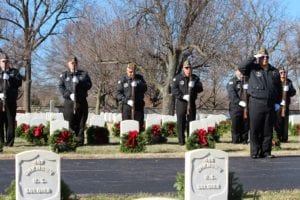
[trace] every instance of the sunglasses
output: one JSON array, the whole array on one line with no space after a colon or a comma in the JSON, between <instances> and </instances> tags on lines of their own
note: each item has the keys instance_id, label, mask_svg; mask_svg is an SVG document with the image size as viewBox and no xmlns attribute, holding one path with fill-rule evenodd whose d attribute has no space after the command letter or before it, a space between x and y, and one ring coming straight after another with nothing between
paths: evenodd
<instances>
[{"instance_id":1,"label":"sunglasses","mask_svg":"<svg viewBox=\"0 0 300 200\"><path fill-rule=\"evenodd\" d=\"M278 72L281 74L286 74L286 72L284 71L282 72Z\"/></svg>"},{"instance_id":2,"label":"sunglasses","mask_svg":"<svg viewBox=\"0 0 300 200\"><path fill-rule=\"evenodd\" d=\"M191 69L191 67L184 67L184 69Z\"/></svg>"},{"instance_id":3,"label":"sunglasses","mask_svg":"<svg viewBox=\"0 0 300 200\"><path fill-rule=\"evenodd\" d=\"M269 56L262 56L259 58L264 59L269 59Z\"/></svg>"}]
</instances>

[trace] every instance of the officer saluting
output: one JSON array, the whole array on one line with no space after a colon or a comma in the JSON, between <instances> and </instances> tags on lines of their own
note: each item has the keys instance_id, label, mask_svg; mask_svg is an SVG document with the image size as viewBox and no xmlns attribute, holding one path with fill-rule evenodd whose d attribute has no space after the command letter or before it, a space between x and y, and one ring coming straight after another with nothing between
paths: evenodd
<instances>
[{"instance_id":1,"label":"officer saluting","mask_svg":"<svg viewBox=\"0 0 300 200\"><path fill-rule=\"evenodd\" d=\"M4 129L6 133L5 135L6 139L5 145L12 147L14 143L15 133L15 121L17 105L18 88L22 85L22 77L17 69L10 67L9 58L5 53L0 53L0 151L3 151L2 147L4 143Z\"/></svg>"},{"instance_id":2,"label":"officer saluting","mask_svg":"<svg viewBox=\"0 0 300 200\"><path fill-rule=\"evenodd\" d=\"M138 74L136 74L136 65L133 63L129 63L127 66L126 72L127 74L121 77L122 78L118 81L117 90L117 100L118 100L121 107L122 116L122 120L133 119L139 121L140 131L144 130L143 129L144 117L144 106L145 104L144 99L144 95L147 90L147 85L142 75Z\"/></svg>"},{"instance_id":3,"label":"officer saluting","mask_svg":"<svg viewBox=\"0 0 300 200\"><path fill-rule=\"evenodd\" d=\"M250 145L251 157L254 159L261 157L271 158L273 157L271 153L272 147L272 139L273 127L275 112L280 108L281 94L282 87L278 70L268 63L269 57L267 49L261 49L254 57L249 59L244 63L239 66L239 70L245 75L249 77L248 82L249 87L247 91L249 96L250 141Z\"/></svg>"},{"instance_id":4,"label":"officer saluting","mask_svg":"<svg viewBox=\"0 0 300 200\"><path fill-rule=\"evenodd\" d=\"M244 85L243 81L242 83L243 76L239 70L235 70L235 76L228 82L227 87L228 94L230 102L229 108L229 112L232 123L231 129L232 137L232 142L233 144L237 144L241 143L243 144L247 144L248 140L248 132L249 128L248 119L244 119L244 110L246 106L247 102L242 98L243 94L242 95Z\"/></svg>"},{"instance_id":5,"label":"officer saluting","mask_svg":"<svg viewBox=\"0 0 300 200\"><path fill-rule=\"evenodd\" d=\"M196 114L196 106L195 102L197 97L197 94L203 91L202 83L200 82L199 77L192 73L192 68L190 63L187 59L183 64L183 69L181 73L176 76L173 80L172 89L171 87L172 93L176 99L176 106L177 124L178 140L180 145L185 145L185 133L184 133L186 128L187 120L190 121L195 120ZM189 114L186 120L187 111Z\"/></svg>"},{"instance_id":6,"label":"officer saluting","mask_svg":"<svg viewBox=\"0 0 300 200\"><path fill-rule=\"evenodd\" d=\"M92 83L90 78L87 72L83 71L84 70L77 69L78 63L78 59L73 55L68 58L68 70L64 72L60 75L58 87L60 92L64 99L64 110L63 114L65 120L69 121L69 126L75 133L77 137L78 141L78 145L81 146L84 144L84 130L86 122L88 115L88 104L86 99L88 95L88 90L92 87Z\"/></svg>"}]
</instances>

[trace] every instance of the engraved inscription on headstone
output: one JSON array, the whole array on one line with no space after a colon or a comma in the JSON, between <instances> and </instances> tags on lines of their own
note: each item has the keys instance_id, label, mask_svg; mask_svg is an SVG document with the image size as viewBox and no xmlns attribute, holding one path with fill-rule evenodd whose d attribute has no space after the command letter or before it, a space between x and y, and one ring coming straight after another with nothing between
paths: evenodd
<instances>
[{"instance_id":1,"label":"engraved inscription on headstone","mask_svg":"<svg viewBox=\"0 0 300 200\"><path fill-rule=\"evenodd\" d=\"M20 153L16 155L16 199L19 200L29 199L32 200L39 200L43 199L52 200L60 200L60 181L61 183L60 175L60 159L59 155L50 151L40 150L32 150Z\"/></svg>"},{"instance_id":2,"label":"engraved inscription on headstone","mask_svg":"<svg viewBox=\"0 0 300 200\"><path fill-rule=\"evenodd\" d=\"M199 149L187 152L185 156L185 200L194 200L198 199L209 200L226 200L228 197L228 154L220 150L212 149Z\"/></svg>"}]
</instances>

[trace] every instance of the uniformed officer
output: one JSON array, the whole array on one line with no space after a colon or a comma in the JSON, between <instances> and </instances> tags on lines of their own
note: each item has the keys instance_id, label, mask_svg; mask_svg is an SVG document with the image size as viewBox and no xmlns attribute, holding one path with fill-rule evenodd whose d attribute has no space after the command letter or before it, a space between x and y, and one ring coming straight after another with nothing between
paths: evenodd
<instances>
[{"instance_id":1,"label":"uniformed officer","mask_svg":"<svg viewBox=\"0 0 300 200\"><path fill-rule=\"evenodd\" d=\"M250 141L250 146L251 156L254 160L256 158L263 157L272 158L273 156L271 153L272 147L272 143L273 123L274 119L275 111L279 110L280 106L281 98L281 91L282 87L278 70L268 63L269 59L268 51L265 49L261 49L254 57L249 59L244 63L239 66L239 70L245 75L249 77L248 82L249 87L247 91L249 96Z\"/></svg>"},{"instance_id":2,"label":"uniformed officer","mask_svg":"<svg viewBox=\"0 0 300 200\"><path fill-rule=\"evenodd\" d=\"M69 121L69 126L75 133L77 137L78 141L78 145L81 146L84 144L84 131L86 122L88 115L88 103L86 99L88 95L88 90L92 87L92 83L90 78L87 72L80 69L78 69L78 58L72 55L68 59L68 70L64 72L60 75L58 87L60 92L64 99L64 109L63 114L65 120Z\"/></svg>"},{"instance_id":3,"label":"uniformed officer","mask_svg":"<svg viewBox=\"0 0 300 200\"><path fill-rule=\"evenodd\" d=\"M122 120L133 119L139 121L140 131L143 131L144 127L143 128L144 120L144 108L145 104L144 99L144 94L146 93L147 89L147 85L142 75L138 74L136 74L136 64L130 62L127 66L126 72L127 74L121 77L122 78L118 81L117 88L117 99L120 105L122 114ZM131 115L133 114L134 116Z\"/></svg>"},{"instance_id":4,"label":"uniformed officer","mask_svg":"<svg viewBox=\"0 0 300 200\"><path fill-rule=\"evenodd\" d=\"M249 129L248 116L245 120L244 113L244 109L247 109L246 104L248 103L246 99L243 99L243 88L248 89L244 87L248 84L242 82L243 76L243 74L238 70L235 71L235 76L228 82L227 87L228 94L230 102L229 107L229 112L232 123L231 129L232 137L232 143L235 144L240 144L238 143L247 144L248 142L248 133Z\"/></svg>"},{"instance_id":5,"label":"uniformed officer","mask_svg":"<svg viewBox=\"0 0 300 200\"><path fill-rule=\"evenodd\" d=\"M197 94L203 91L202 83L200 82L199 77L192 73L192 68L190 63L187 59L183 64L182 71L180 74L176 75L173 81L171 90L176 99L176 106L177 124L178 140L180 145L185 145L185 131L187 127L187 134L188 132L188 126L190 121L195 120L196 116L196 106L195 102L197 98Z\"/></svg>"},{"instance_id":6,"label":"uniformed officer","mask_svg":"<svg viewBox=\"0 0 300 200\"><path fill-rule=\"evenodd\" d=\"M282 83L282 86L283 92L286 96L285 99L282 99L281 104L281 109L280 109L276 112L275 129L276 132L278 137L281 142L287 142L288 140L288 136L289 116L289 106L291 101L291 97L295 95L297 93L296 92L295 88L294 88L291 80L287 78L287 75L285 70L284 67L280 67L282 68L279 68L280 79ZM284 108L284 111L281 110Z\"/></svg>"},{"instance_id":7,"label":"uniformed officer","mask_svg":"<svg viewBox=\"0 0 300 200\"><path fill-rule=\"evenodd\" d=\"M14 145L15 131L15 121L17 105L18 88L22 85L22 77L17 69L10 67L9 58L5 53L0 53L0 152L2 149L4 141L6 146L12 147ZM4 131L5 133L6 143L4 139Z\"/></svg>"}]
</instances>

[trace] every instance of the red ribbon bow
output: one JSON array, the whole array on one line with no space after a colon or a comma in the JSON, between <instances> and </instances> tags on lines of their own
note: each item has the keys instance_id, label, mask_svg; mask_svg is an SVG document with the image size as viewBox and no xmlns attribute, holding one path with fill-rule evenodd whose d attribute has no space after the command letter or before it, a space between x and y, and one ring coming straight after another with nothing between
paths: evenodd
<instances>
[{"instance_id":1,"label":"red ribbon bow","mask_svg":"<svg viewBox=\"0 0 300 200\"><path fill-rule=\"evenodd\" d=\"M207 141L207 134L206 130L202 129L199 129L197 133L198 137L198 141L201 145L205 145L204 146L208 144Z\"/></svg>"},{"instance_id":2,"label":"red ribbon bow","mask_svg":"<svg viewBox=\"0 0 300 200\"><path fill-rule=\"evenodd\" d=\"M128 136L127 146L130 148L135 148L137 146L137 142L136 140L138 135L138 131L136 130L132 130L134 131L129 131Z\"/></svg>"},{"instance_id":3,"label":"red ribbon bow","mask_svg":"<svg viewBox=\"0 0 300 200\"><path fill-rule=\"evenodd\" d=\"M43 131L43 127L39 126L40 127L35 127L33 133L35 137L40 137L42 135Z\"/></svg>"},{"instance_id":4,"label":"red ribbon bow","mask_svg":"<svg viewBox=\"0 0 300 200\"><path fill-rule=\"evenodd\" d=\"M160 134L160 126L158 125L153 125L152 128L152 132L154 136L159 136Z\"/></svg>"}]
</instances>

